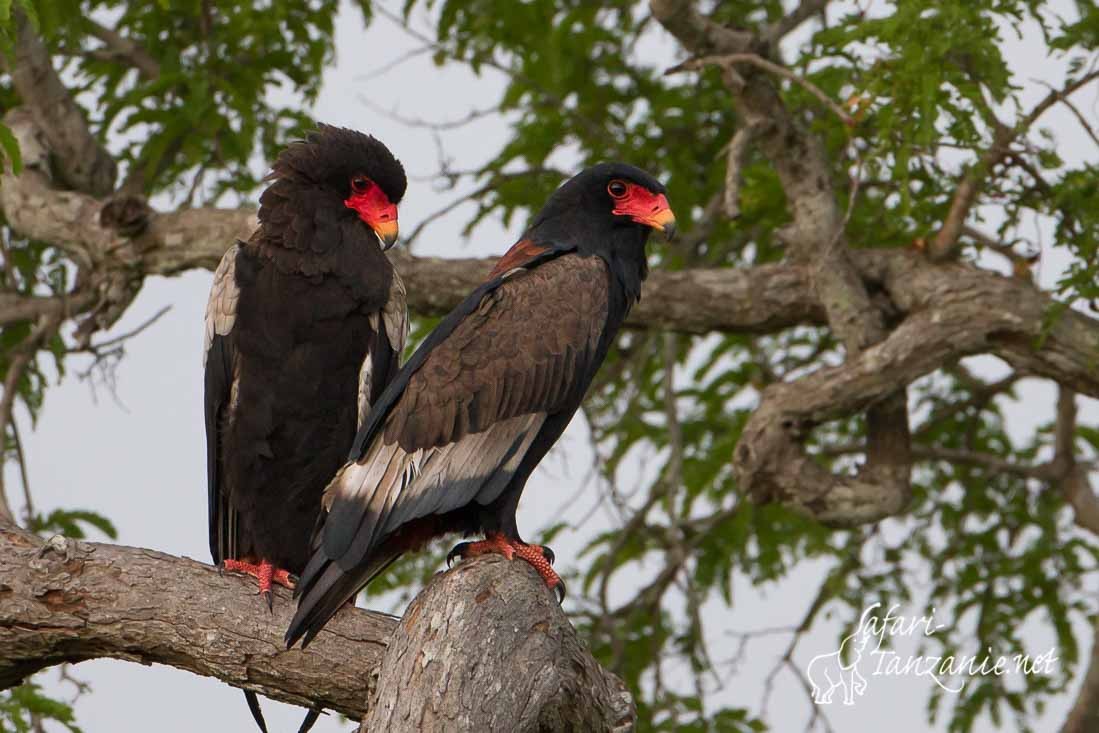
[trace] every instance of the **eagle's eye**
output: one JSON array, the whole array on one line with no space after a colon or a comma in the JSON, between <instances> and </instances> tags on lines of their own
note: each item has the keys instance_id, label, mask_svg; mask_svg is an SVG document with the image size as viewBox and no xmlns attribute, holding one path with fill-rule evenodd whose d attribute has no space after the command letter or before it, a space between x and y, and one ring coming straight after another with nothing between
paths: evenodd
<instances>
[{"instance_id":1,"label":"eagle's eye","mask_svg":"<svg viewBox=\"0 0 1099 733\"><path fill-rule=\"evenodd\" d=\"M622 180L615 179L610 182L607 187L607 191L613 198L618 199L623 198L627 192L627 186Z\"/></svg>"}]
</instances>

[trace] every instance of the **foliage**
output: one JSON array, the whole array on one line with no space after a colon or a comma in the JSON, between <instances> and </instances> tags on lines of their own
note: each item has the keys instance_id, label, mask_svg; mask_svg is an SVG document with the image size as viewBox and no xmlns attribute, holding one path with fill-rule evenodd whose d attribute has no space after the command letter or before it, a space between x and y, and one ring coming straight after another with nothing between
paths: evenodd
<instances>
[{"instance_id":1,"label":"foliage","mask_svg":"<svg viewBox=\"0 0 1099 733\"><path fill-rule=\"evenodd\" d=\"M726 617L737 604L736 587L764 588L811 564L825 569L793 644L828 612L853 626L869 599L921 608L929 599L956 622L928 643L943 653L1024 652L1023 623L1035 623L1055 636L1062 664L1053 677L1026 677L1021 687L987 676L955 698L929 691L928 716L952 731L969 731L980 717L1026 722L1074 679L1080 657L1074 624L1097 611L1083 589L1095 572L1099 542L1075 529L1060 494L1038 476L995 470L978 462L928 459L916 471L911 512L869 531L830 530L776 506L754 506L740 494L728 462L760 388L843 358L827 329L800 328L776 335L737 334L694 338L624 333L584 408L599 456L600 488L623 526L593 538L571 583L577 623L599 658L638 691L642 718L652 731L745 731L765 728L744 706L716 702L714 679L728 680L729 668L713 658L713 607ZM1066 162L1062 144L1026 113L1033 107L1003 49L1013 37L1039 38L1068 69L1067 78L1047 80L1062 88L1093 70L1099 45L1099 8L1081 0L1060 16L1039 0L895 0L831 14L781 49L787 66L846 107L858 122L849 129L800 85L776 81L784 101L825 143L838 195L850 208L846 236L852 247L905 247L932 238L948 211L960 177L969 169L985 174L978 222L1025 259L1038 244L1027 240L1035 221L1050 221L1070 262L1058 289L1064 303L1098 299L1099 171L1094 164ZM434 60L507 75L496 109L512 127L496 154L471 176L479 192L468 232L488 216L521 222L576 166L607 159L626 159L657 173L668 183L687 246L655 249L662 266L752 267L781 259L784 253L774 234L788 221L783 192L769 163L754 151L742 165L741 213L735 222L720 214L726 146L741 121L718 72L664 76L679 51L639 0L403 0L405 22L425 11L435 24ZM127 3L116 0L53 0L36 4L38 23L66 78L74 80L97 135L110 143L137 189L187 203L248 194L259 183L257 163L310 123L306 112L332 59L335 3L307 0L260 4L193 0ZM1052 427L1017 441L1009 435L1002 410L1015 382L994 389L959 364L910 388L914 443L930 455L948 449L1030 466L1053 450ZM24 293L62 292L73 277L70 261L46 244L5 239L10 287ZM778 20L791 5L773 0L699 2L706 15L735 28L759 29ZM815 430L810 445L829 466L850 466L864 432L861 420L849 420ZM145 48L160 71L152 78L102 50L93 23L103 23ZM383 590L408 593L438 564L438 554L421 556L387 574ZM78 535L88 523L111 535L109 522L81 511L36 518L36 529ZM1003 126L1016 137L1011 153L994 171L974 169ZM48 384L37 362L20 383L20 397L33 416ZM1076 442L1084 457L1099 451L1099 432L1084 424ZM31 324L19 324L0 335L4 355L27 336ZM9 3L0 1L0 50L10 49ZM621 492L622 477L636 477L640 455L649 457L641 485ZM367 22L386 5L359 0L355 5ZM983 256L984 243L967 237L965 257ZM58 372L63 369L63 343L53 345ZM21 705L45 705L32 689ZM0 127L0 147L13 154Z\"/></svg>"},{"instance_id":2,"label":"foliage","mask_svg":"<svg viewBox=\"0 0 1099 733\"><path fill-rule=\"evenodd\" d=\"M41 694L39 686L31 681L22 685L0 693L0 733L31 733L39 729L41 723L52 721L63 726L72 733L81 733L81 729L76 726L72 706L66 703L48 698Z\"/></svg>"}]
</instances>

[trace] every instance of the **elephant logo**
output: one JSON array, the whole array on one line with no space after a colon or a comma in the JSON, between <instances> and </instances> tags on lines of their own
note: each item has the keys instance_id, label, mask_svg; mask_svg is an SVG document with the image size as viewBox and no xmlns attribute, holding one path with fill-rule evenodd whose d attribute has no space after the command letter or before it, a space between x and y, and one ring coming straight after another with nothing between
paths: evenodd
<instances>
[{"instance_id":1,"label":"elephant logo","mask_svg":"<svg viewBox=\"0 0 1099 733\"><path fill-rule=\"evenodd\" d=\"M816 704L830 704L837 688L842 688L844 705L854 705L855 695L864 695L867 687L867 680L857 669L871 637L871 631L862 624L857 631L845 638L837 651L816 656L807 665L807 677L811 686L813 699ZM850 657L848 661L844 661L845 655Z\"/></svg>"}]
</instances>

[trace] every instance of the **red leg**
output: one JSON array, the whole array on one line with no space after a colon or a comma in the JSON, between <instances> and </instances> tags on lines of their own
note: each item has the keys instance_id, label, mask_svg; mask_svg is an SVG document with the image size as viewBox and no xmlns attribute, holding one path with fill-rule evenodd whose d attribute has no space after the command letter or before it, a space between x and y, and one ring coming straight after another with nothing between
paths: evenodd
<instances>
[{"instance_id":1,"label":"red leg","mask_svg":"<svg viewBox=\"0 0 1099 733\"><path fill-rule=\"evenodd\" d=\"M257 578L259 587L258 593L265 598L270 609L273 605L273 597L271 593L272 583L291 589L295 587L289 571L275 568L269 561L261 560L258 564L240 560L228 559L222 562L222 568L229 571L240 572L251 575Z\"/></svg>"},{"instance_id":2,"label":"red leg","mask_svg":"<svg viewBox=\"0 0 1099 733\"><path fill-rule=\"evenodd\" d=\"M500 534L490 534L484 541L459 543L448 555L448 564L456 557L467 558L490 553L502 555L510 560L517 558L524 560L536 570L549 588L557 593L561 602L565 594L565 584L552 567L553 555L552 551L542 546L527 544L517 540L511 540Z\"/></svg>"}]
</instances>

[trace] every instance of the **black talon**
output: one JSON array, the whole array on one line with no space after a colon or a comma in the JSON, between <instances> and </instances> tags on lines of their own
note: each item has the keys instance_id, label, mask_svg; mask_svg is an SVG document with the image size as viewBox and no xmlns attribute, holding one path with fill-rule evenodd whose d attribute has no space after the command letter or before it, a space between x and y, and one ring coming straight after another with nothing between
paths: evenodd
<instances>
[{"instance_id":1,"label":"black talon","mask_svg":"<svg viewBox=\"0 0 1099 733\"><path fill-rule=\"evenodd\" d=\"M452 567L453 561L456 558L464 558L464 554L468 547L473 543L467 542L463 542L454 546L448 554L446 558L447 568Z\"/></svg>"},{"instance_id":2,"label":"black talon","mask_svg":"<svg viewBox=\"0 0 1099 733\"><path fill-rule=\"evenodd\" d=\"M566 587L564 581L560 580L554 587L554 591L557 596L558 602L560 606L563 602L566 596Z\"/></svg>"},{"instance_id":3,"label":"black talon","mask_svg":"<svg viewBox=\"0 0 1099 733\"><path fill-rule=\"evenodd\" d=\"M273 601L274 603L273 594L271 591L263 591L259 594L265 598L270 613L273 613Z\"/></svg>"},{"instance_id":4,"label":"black talon","mask_svg":"<svg viewBox=\"0 0 1099 733\"><path fill-rule=\"evenodd\" d=\"M555 553L549 547L545 546L540 546L540 550L547 561L552 565L554 564L555 560Z\"/></svg>"}]
</instances>

